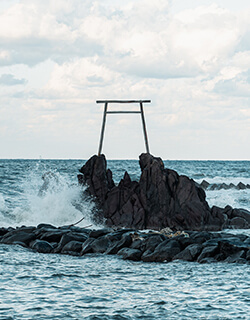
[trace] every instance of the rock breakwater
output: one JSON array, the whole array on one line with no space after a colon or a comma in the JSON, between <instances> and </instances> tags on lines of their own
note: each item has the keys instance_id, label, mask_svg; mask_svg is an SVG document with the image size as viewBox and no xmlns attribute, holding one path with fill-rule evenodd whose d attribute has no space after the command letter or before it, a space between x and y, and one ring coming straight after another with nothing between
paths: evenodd
<instances>
[{"instance_id":1,"label":"rock breakwater","mask_svg":"<svg viewBox=\"0 0 250 320\"><path fill-rule=\"evenodd\" d=\"M220 233L204 231L200 232L194 231L182 231L174 232L168 228L158 231L149 230L141 231L125 228L106 228L94 230L72 226L54 227L56 226L45 224L41 224L36 227L24 226L16 228L0 228L0 244L20 245L36 252L54 254L65 254L77 256L82 256L86 254L116 254L127 260L150 262L168 262L176 260L193 261L201 263L223 262L232 263L250 263L250 239L247 235L241 234L234 235L229 233L221 232Z\"/></svg>"}]
</instances>

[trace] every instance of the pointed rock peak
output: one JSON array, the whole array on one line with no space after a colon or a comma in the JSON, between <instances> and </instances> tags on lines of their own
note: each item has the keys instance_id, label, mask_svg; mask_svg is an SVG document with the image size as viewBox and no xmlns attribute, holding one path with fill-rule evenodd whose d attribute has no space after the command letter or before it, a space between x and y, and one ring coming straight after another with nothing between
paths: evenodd
<instances>
[{"instance_id":1,"label":"pointed rock peak","mask_svg":"<svg viewBox=\"0 0 250 320\"><path fill-rule=\"evenodd\" d=\"M127 171L125 171L124 176L123 178L125 183L128 184L132 183L131 182L131 179Z\"/></svg>"},{"instance_id":2,"label":"pointed rock peak","mask_svg":"<svg viewBox=\"0 0 250 320\"><path fill-rule=\"evenodd\" d=\"M141 170L142 171L147 167L148 167L154 163L152 162L158 163L162 169L164 169L164 165L162 159L159 157L155 157L152 155L148 153L142 153L139 157L139 162Z\"/></svg>"}]
</instances>

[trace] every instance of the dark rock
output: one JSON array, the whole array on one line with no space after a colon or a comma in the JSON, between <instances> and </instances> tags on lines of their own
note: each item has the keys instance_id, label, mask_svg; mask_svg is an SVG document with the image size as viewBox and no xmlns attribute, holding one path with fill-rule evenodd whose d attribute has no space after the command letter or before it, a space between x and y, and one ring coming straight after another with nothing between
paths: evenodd
<instances>
[{"instance_id":1,"label":"dark rock","mask_svg":"<svg viewBox=\"0 0 250 320\"><path fill-rule=\"evenodd\" d=\"M68 253L75 252L80 253L82 250L83 243L78 241L74 241L74 240L69 242L62 248L61 253L67 254Z\"/></svg>"},{"instance_id":2,"label":"dark rock","mask_svg":"<svg viewBox=\"0 0 250 320\"><path fill-rule=\"evenodd\" d=\"M236 217L232 219L231 219L229 223L229 226L233 228L238 228L245 229L249 227L249 224L248 223L244 218L240 217Z\"/></svg>"},{"instance_id":3,"label":"dark rock","mask_svg":"<svg viewBox=\"0 0 250 320\"><path fill-rule=\"evenodd\" d=\"M120 250L125 247L129 247L130 246L132 242L132 238L131 238L130 234L124 234L121 239L117 242L114 243L107 249L106 254L115 254Z\"/></svg>"},{"instance_id":4,"label":"dark rock","mask_svg":"<svg viewBox=\"0 0 250 320\"><path fill-rule=\"evenodd\" d=\"M31 248L34 250L40 253L49 253L53 252L53 247L49 242L41 240L36 240L32 243Z\"/></svg>"},{"instance_id":5,"label":"dark rock","mask_svg":"<svg viewBox=\"0 0 250 320\"><path fill-rule=\"evenodd\" d=\"M57 247L56 247L54 251L55 253L59 253L63 248L66 244L72 241L77 241L83 243L87 240L87 236L85 234L70 232L69 233L63 234Z\"/></svg>"},{"instance_id":6,"label":"dark rock","mask_svg":"<svg viewBox=\"0 0 250 320\"><path fill-rule=\"evenodd\" d=\"M42 224L37 225L37 229L45 228L50 229L56 229L58 228L50 224L40 223Z\"/></svg>"},{"instance_id":7,"label":"dark rock","mask_svg":"<svg viewBox=\"0 0 250 320\"><path fill-rule=\"evenodd\" d=\"M199 256L198 255L197 262L199 262L203 261L204 258L213 257L219 252L219 250L218 246L214 245L216 246L208 246L204 248L203 249L200 255Z\"/></svg>"},{"instance_id":8,"label":"dark rock","mask_svg":"<svg viewBox=\"0 0 250 320\"><path fill-rule=\"evenodd\" d=\"M239 182L236 187L237 189L242 190L246 189L247 188L246 185L241 182Z\"/></svg>"},{"instance_id":9,"label":"dark rock","mask_svg":"<svg viewBox=\"0 0 250 320\"><path fill-rule=\"evenodd\" d=\"M17 245L21 246L25 248L28 248L29 246L23 242L19 241L15 241L11 244L13 245Z\"/></svg>"},{"instance_id":10,"label":"dark rock","mask_svg":"<svg viewBox=\"0 0 250 320\"><path fill-rule=\"evenodd\" d=\"M105 228L103 229L91 230L90 234L89 232L89 237L93 238L97 238L101 236L103 236L111 232L113 230L109 228Z\"/></svg>"},{"instance_id":11,"label":"dark rock","mask_svg":"<svg viewBox=\"0 0 250 320\"><path fill-rule=\"evenodd\" d=\"M249 249L246 254L246 260L249 261L250 261L250 249Z\"/></svg>"},{"instance_id":12,"label":"dark rock","mask_svg":"<svg viewBox=\"0 0 250 320\"><path fill-rule=\"evenodd\" d=\"M8 234L8 230L7 229L2 227L1 229L0 227L0 236L4 236L7 232Z\"/></svg>"},{"instance_id":13,"label":"dark rock","mask_svg":"<svg viewBox=\"0 0 250 320\"><path fill-rule=\"evenodd\" d=\"M246 252L243 250L241 250L227 257L224 261L224 262L231 263L246 263L245 259L246 257Z\"/></svg>"},{"instance_id":14,"label":"dark rock","mask_svg":"<svg viewBox=\"0 0 250 320\"><path fill-rule=\"evenodd\" d=\"M114 185L111 171L106 169L106 160L104 155L91 157L80 170L84 177L83 179L87 185L89 194L94 197L99 209L94 216L95 220L104 220L107 226L116 226L140 229L155 229L157 230L169 227L174 230L200 230L218 231L228 227L241 228L247 228L250 224L250 213L242 209L234 209L228 206L223 209L214 206L211 210L207 204L205 192L202 187L186 176L179 175L175 170L165 169L161 159L146 153L141 155L139 162L141 169L141 176L139 182L132 181L128 173L126 171L118 186ZM222 183L216 188L228 188L228 185ZM205 181L203 181L203 187L212 187ZM243 219L233 219L237 217ZM242 220L246 220L247 224Z\"/></svg>"},{"instance_id":15,"label":"dark rock","mask_svg":"<svg viewBox=\"0 0 250 320\"><path fill-rule=\"evenodd\" d=\"M200 185L203 189L207 189L208 188L210 184L205 180L203 180Z\"/></svg>"},{"instance_id":16,"label":"dark rock","mask_svg":"<svg viewBox=\"0 0 250 320\"><path fill-rule=\"evenodd\" d=\"M198 256L201 252L203 248L202 244L198 243L193 243L195 244L192 244L187 247L182 251L173 257L173 260L177 260L178 259L188 261L194 261L196 260Z\"/></svg>"},{"instance_id":17,"label":"dark rock","mask_svg":"<svg viewBox=\"0 0 250 320\"><path fill-rule=\"evenodd\" d=\"M43 233L42 234L40 237L41 240L44 240L50 242L59 242L62 236L66 233L68 232L66 230L62 230L56 229L52 231L50 231Z\"/></svg>"},{"instance_id":18,"label":"dark rock","mask_svg":"<svg viewBox=\"0 0 250 320\"><path fill-rule=\"evenodd\" d=\"M218 261L213 257L206 257L202 259L200 259L199 263L204 264L204 263L208 264L215 263Z\"/></svg>"},{"instance_id":19,"label":"dark rock","mask_svg":"<svg viewBox=\"0 0 250 320\"><path fill-rule=\"evenodd\" d=\"M181 247L179 242L173 239L168 239L159 244L152 253L147 255L145 254L143 255L142 260L146 262L156 262L171 261L175 255L176 256L181 250Z\"/></svg>"},{"instance_id":20,"label":"dark rock","mask_svg":"<svg viewBox=\"0 0 250 320\"><path fill-rule=\"evenodd\" d=\"M136 249L126 248L122 248L118 253L118 255L121 255L124 260L126 260L139 261L141 257L142 253L140 250Z\"/></svg>"},{"instance_id":21,"label":"dark rock","mask_svg":"<svg viewBox=\"0 0 250 320\"><path fill-rule=\"evenodd\" d=\"M94 238L89 238L83 243L82 247L82 251L81 249L80 255L83 255L89 253L93 253L92 244L96 239Z\"/></svg>"},{"instance_id":22,"label":"dark rock","mask_svg":"<svg viewBox=\"0 0 250 320\"><path fill-rule=\"evenodd\" d=\"M26 244L27 245L36 238L34 233L32 232L27 232L20 230L17 229L9 232L4 235L1 241L3 243L8 244L12 244L15 242L22 242Z\"/></svg>"},{"instance_id":23,"label":"dark rock","mask_svg":"<svg viewBox=\"0 0 250 320\"><path fill-rule=\"evenodd\" d=\"M107 250L111 243L109 239L107 237L103 236L100 237L94 240L91 244L92 249L94 253L103 253Z\"/></svg>"}]
</instances>

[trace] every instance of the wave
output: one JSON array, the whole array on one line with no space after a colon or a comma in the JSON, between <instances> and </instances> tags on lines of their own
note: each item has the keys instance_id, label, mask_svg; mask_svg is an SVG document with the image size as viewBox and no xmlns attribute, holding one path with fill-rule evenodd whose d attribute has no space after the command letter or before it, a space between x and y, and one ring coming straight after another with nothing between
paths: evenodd
<instances>
[{"instance_id":1,"label":"wave","mask_svg":"<svg viewBox=\"0 0 250 320\"><path fill-rule=\"evenodd\" d=\"M46 172L42 174L38 167L29 173L22 179L20 188L23 192L20 192L15 200L8 196L0 193L0 214L1 226L11 226L32 225L36 225L40 223L48 223L57 226L73 224L84 218L78 225L83 227L90 225L97 227L91 219L95 207L94 203L91 199L84 195L83 187L76 183L72 184L69 177L61 175L55 170Z\"/></svg>"}]
</instances>

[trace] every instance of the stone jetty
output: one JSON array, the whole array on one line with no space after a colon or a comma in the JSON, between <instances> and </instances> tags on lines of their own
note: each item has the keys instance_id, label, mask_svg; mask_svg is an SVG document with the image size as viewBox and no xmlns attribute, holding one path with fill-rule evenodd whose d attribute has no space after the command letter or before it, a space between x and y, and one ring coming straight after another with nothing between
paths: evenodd
<instances>
[{"instance_id":1,"label":"stone jetty","mask_svg":"<svg viewBox=\"0 0 250 320\"><path fill-rule=\"evenodd\" d=\"M35 252L51 254L66 254L76 256L82 256L87 254L90 257L97 254L119 255L122 259L135 261L154 262L168 262L177 260L194 261L201 263L205 263L220 262L250 264L250 239L247 235L241 234L234 235L229 233L222 232L196 231L182 231L174 232L168 228L159 231L149 230L140 231L127 228L107 228L92 230L75 226L69 226L57 227L47 224L41 224L36 227L25 226L14 228L0 228L0 244L19 245Z\"/></svg>"}]
</instances>

